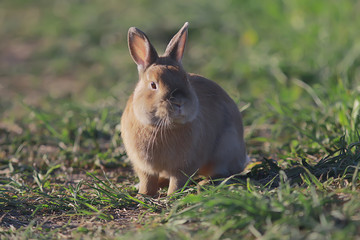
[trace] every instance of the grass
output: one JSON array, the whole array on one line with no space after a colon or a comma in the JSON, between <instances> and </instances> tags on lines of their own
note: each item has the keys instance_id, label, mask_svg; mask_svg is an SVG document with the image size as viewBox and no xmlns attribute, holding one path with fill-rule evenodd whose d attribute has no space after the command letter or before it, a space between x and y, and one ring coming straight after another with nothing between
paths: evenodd
<instances>
[{"instance_id":1,"label":"grass","mask_svg":"<svg viewBox=\"0 0 360 240\"><path fill-rule=\"evenodd\" d=\"M209 4L206 0L173 2L155 1L62 1L44 1L3 0L0 6L0 239L94 239L356 239L360 237L359 173L360 147L359 127L360 121L359 15L360 4L356 1L346 0L339 5L337 1L234 1L226 0ZM198 73L216 81L227 91L243 111L247 148L253 161L243 174L214 184L199 185L199 178L192 179L188 187L171 197L150 198L136 196L135 186L137 182L123 148L119 124L123 109L136 81L136 67L128 53L126 38L127 28L136 26L146 32L160 53L171 37L185 21L190 21L189 40L183 62L187 71Z\"/></svg>"}]
</instances>

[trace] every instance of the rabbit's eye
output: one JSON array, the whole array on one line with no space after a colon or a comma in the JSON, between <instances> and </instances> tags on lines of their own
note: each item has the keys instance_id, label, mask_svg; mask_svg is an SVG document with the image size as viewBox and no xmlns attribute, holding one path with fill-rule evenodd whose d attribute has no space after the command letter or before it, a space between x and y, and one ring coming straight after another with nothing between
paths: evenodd
<instances>
[{"instance_id":1,"label":"rabbit's eye","mask_svg":"<svg viewBox=\"0 0 360 240\"><path fill-rule=\"evenodd\" d=\"M151 82L151 84L150 84L152 89L157 89L157 86L155 82Z\"/></svg>"}]
</instances>

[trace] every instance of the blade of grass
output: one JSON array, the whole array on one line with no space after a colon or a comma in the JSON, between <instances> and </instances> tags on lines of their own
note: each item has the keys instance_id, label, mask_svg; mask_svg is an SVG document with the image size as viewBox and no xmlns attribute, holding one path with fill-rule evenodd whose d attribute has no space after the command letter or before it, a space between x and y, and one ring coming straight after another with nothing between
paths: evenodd
<instances>
[{"instance_id":1,"label":"blade of grass","mask_svg":"<svg viewBox=\"0 0 360 240\"><path fill-rule=\"evenodd\" d=\"M41 121L53 136L59 140L63 142L67 143L67 139L64 138L62 134L55 129L48 121L46 115L43 113L42 113L29 105L25 104L22 100L21 102L22 106L24 106L28 111L33 112L36 118Z\"/></svg>"}]
</instances>

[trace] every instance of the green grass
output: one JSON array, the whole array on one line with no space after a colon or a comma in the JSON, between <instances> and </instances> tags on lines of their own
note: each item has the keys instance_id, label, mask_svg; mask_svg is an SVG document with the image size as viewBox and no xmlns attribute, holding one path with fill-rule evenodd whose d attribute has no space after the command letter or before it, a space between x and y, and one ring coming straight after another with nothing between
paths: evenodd
<instances>
[{"instance_id":1,"label":"green grass","mask_svg":"<svg viewBox=\"0 0 360 240\"><path fill-rule=\"evenodd\" d=\"M221 1L210 3L204 0L195 1L80 1L44 1L3 0L0 6L0 239L58 239L62 238L85 239L101 238L106 239L356 239L360 237L359 173L360 161L360 67L360 34L359 3L355 1L296 0L292 1ZM128 53L126 35L129 27L135 26L146 32L160 54L175 31L186 21L190 22L189 39L183 61L185 69L205 76L218 82L231 96L243 111L247 148L253 162L243 174L216 184L199 185L197 177L189 182L189 186L173 196L156 199L136 196L135 184L139 181L133 174L122 143L119 125L122 111L137 79L136 67Z\"/></svg>"}]
</instances>

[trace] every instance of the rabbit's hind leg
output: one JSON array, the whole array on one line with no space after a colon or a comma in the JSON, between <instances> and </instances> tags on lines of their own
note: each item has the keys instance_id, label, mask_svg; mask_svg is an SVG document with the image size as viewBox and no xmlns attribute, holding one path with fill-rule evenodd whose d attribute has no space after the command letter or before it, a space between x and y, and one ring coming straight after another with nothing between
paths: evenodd
<instances>
[{"instance_id":1,"label":"rabbit's hind leg","mask_svg":"<svg viewBox=\"0 0 360 240\"><path fill-rule=\"evenodd\" d=\"M247 157L244 143L241 136L240 136L235 127L228 127L223 133L220 139L219 139L217 147L215 151L214 158L214 163L213 176L218 176L227 177L234 174L239 173L243 170L247 163Z\"/></svg>"}]
</instances>

